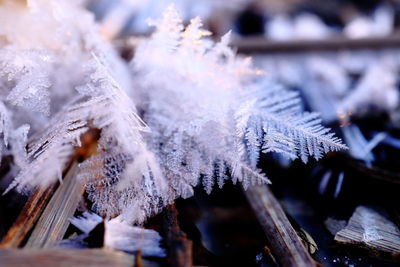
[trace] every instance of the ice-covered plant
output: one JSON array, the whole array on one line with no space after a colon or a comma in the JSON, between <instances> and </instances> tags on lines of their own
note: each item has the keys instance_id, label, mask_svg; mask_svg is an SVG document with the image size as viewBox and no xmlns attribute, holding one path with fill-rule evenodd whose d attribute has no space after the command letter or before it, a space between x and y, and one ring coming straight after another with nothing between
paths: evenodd
<instances>
[{"instance_id":1,"label":"ice-covered plant","mask_svg":"<svg viewBox=\"0 0 400 267\"><path fill-rule=\"evenodd\" d=\"M0 156L9 155L13 157L12 173L16 176L6 191L13 189L26 193L36 187L46 187L61 178L63 171L79 146L81 136L92 127L101 130L101 136L98 142L98 152L90 160L100 159L94 170L88 162L80 166L80 176L89 189L89 180L99 179L102 184L109 184L109 179L116 179L113 168L117 165L129 166L135 158L134 175L138 176L140 171L144 170L148 173L146 155L152 155L147 150L141 134L149 129L137 114L132 95L131 79L126 65L119 57L115 49L100 36L92 15L84 9L80 1L58 1L30 0L25 3L12 1L1 1L0 7L0 133L2 138ZM109 215L104 224L109 225L106 235L106 245L116 249L134 250L143 249L154 256L160 256L164 253L158 247L159 236L156 232L130 226L116 218L111 220ZM130 247L123 244L121 240L131 243ZM104 201L110 203L116 200L111 198ZM84 177L85 172L91 173L90 177ZM121 215L120 209L113 215Z\"/></svg>"},{"instance_id":2,"label":"ice-covered plant","mask_svg":"<svg viewBox=\"0 0 400 267\"><path fill-rule=\"evenodd\" d=\"M217 183L221 187L229 176L234 182L239 181L246 187L250 184L269 182L257 167L259 153L276 152L281 153L293 159L299 157L305 162L309 156L319 159L324 153L346 148L341 141L321 125L316 113L301 113L300 100L296 93L288 92L275 85L268 84L250 64L250 59L238 57L228 46L230 34L225 35L218 44L205 37L210 33L201 28L201 20L195 17L185 29L174 7L170 5L161 20L152 23L156 29L151 38L138 46L132 65L136 80L139 109L143 111L143 119L149 126L151 131L147 139L160 165L165 179L175 196L189 197L193 194L193 187L201 182L207 192L211 191L216 177Z\"/></svg>"},{"instance_id":3,"label":"ice-covered plant","mask_svg":"<svg viewBox=\"0 0 400 267\"><path fill-rule=\"evenodd\" d=\"M83 8L78 1L60 1L48 3L41 0L27 1L27 6L7 0L0 8L2 24L0 34L5 40L0 49L2 104L3 136L6 149L15 150L26 145L8 144L8 139L13 136L12 125L29 124L32 130L29 135L31 138L26 155L19 153L17 164L20 170L11 188L17 185L20 190L38 185L45 186L60 177L76 146L79 146L79 137L92 126L102 130L101 145L111 144L120 153L133 154L145 148L145 144L141 140L140 132L148 129L136 114L136 109L132 99L128 95L131 88L129 75L126 68L114 49L99 35L92 15ZM27 131L18 130L21 134Z\"/></svg>"},{"instance_id":4,"label":"ice-covered plant","mask_svg":"<svg viewBox=\"0 0 400 267\"><path fill-rule=\"evenodd\" d=\"M298 96L266 81L265 77L251 66L251 59L238 57L229 46L229 33L216 43L207 37L210 33L202 29L200 18L194 18L186 28L172 5L168 7L161 20L152 22L156 29L153 35L138 46L129 72L127 64L121 60L110 43L101 37L91 15L76 1L55 1L50 4L43 0L30 0L27 7L8 1L0 7L0 19L5 26L0 26L0 54L1 76L0 129L3 139L2 150L14 156L16 178L9 188L15 187L21 191L38 186L47 186L58 179L74 152L74 148L80 146L80 136L90 128L97 128L100 132L97 152L79 166L79 177L84 183L95 212L108 219L117 217L118 221L140 224L177 198L192 196L194 186L202 183L208 194L216 182L221 187L228 178L242 183L245 188L251 184L268 183L269 179L257 168L259 153L278 152L292 159L300 157L305 163L310 156L319 159L325 153L346 148L339 139L321 125L317 115L313 113L302 113ZM17 9L23 24L9 13Z\"/></svg>"}]
</instances>

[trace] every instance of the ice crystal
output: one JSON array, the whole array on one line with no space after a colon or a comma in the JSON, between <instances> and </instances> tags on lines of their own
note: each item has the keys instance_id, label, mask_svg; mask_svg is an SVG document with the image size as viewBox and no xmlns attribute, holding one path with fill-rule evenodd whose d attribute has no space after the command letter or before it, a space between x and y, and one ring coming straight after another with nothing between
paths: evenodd
<instances>
[{"instance_id":1,"label":"ice crystal","mask_svg":"<svg viewBox=\"0 0 400 267\"><path fill-rule=\"evenodd\" d=\"M324 153L345 148L341 141L321 125L316 113L301 113L300 100L296 93L286 91L270 82L251 66L251 59L238 57L228 45L230 37L229 32L217 44L208 38L209 32L202 29L201 20L195 17L186 28L173 5L168 8L160 21L151 21L156 30L152 36L138 47L130 69L118 56L115 49L101 37L91 14L77 1L55 1L50 4L43 0L31 0L26 7L7 0L0 8L0 19L6 25L0 29L0 37L5 39L4 43L0 41L0 86L1 90L0 117L1 151L13 155L17 175L10 187L23 191L39 186L46 186L61 178L62 172L74 154L75 148L80 146L80 138L89 128L97 128L100 132L97 151L79 166L79 177L85 184L89 199L93 201L92 210L108 220L118 217L120 222L140 224L177 198L192 196L194 186L201 184L209 194L216 182L220 188L228 178L245 186L270 182L258 168L259 153L278 152L292 159L301 158L305 163L309 157L321 158ZM19 18L8 15L18 11Z\"/></svg>"},{"instance_id":2,"label":"ice crystal","mask_svg":"<svg viewBox=\"0 0 400 267\"><path fill-rule=\"evenodd\" d=\"M2 67L2 88L7 89L11 88L10 92L2 98L3 102L1 113L3 125L12 124L12 117L7 110L12 107L15 117L34 111L38 111L46 115L39 121L31 119L27 121L37 129L39 124L46 130L37 130L30 134L31 140L26 155L22 155L16 163L21 170L9 188L16 186L21 191L37 186L47 186L60 177L76 147L80 145L80 136L92 126L102 130L101 147L113 145L120 152L129 150L125 153L136 153L143 144L139 132L147 129L136 113L135 105L127 94L130 89L130 78L126 69L113 48L101 38L91 15L75 2L62 1L48 5L45 1L29 1L28 9L8 2L0 10L1 14L11 8L19 10L22 19L29 23L25 30L17 22L17 29L22 33L29 34L29 30L55 28L55 35L49 34L48 38L38 36L34 36L31 43L14 35L13 31L3 28L8 43L0 49L0 63ZM2 129L6 147L11 126ZM11 146L14 150L25 145ZM79 16L79 20L73 19L72 14ZM12 106L22 106L22 111ZM7 25L15 20L10 17ZM63 77L69 73L69 80ZM51 109L50 100L55 104Z\"/></svg>"},{"instance_id":3,"label":"ice crystal","mask_svg":"<svg viewBox=\"0 0 400 267\"><path fill-rule=\"evenodd\" d=\"M222 186L229 173L234 182L239 181L246 187L250 184L266 182L266 178L257 168L259 152L280 152L291 158L300 157L305 163L310 155L319 160L324 153L345 148L339 139L333 136L328 129L323 128L317 115L313 113L301 113L298 96L294 93L285 91L281 88L264 82L251 66L249 58L240 58L228 47L229 33L217 44L205 38L209 33L201 29L200 19L195 17L185 29L174 7L170 6L160 21L154 23L156 29L150 40L141 44L132 63L133 68L137 75L140 94L142 98L140 109L144 110L144 120L152 130L149 138L151 147L162 167L164 175L179 196L187 197L192 194L192 187L199 184L199 176L207 192L211 192L216 176L219 185Z\"/></svg>"},{"instance_id":4,"label":"ice crystal","mask_svg":"<svg viewBox=\"0 0 400 267\"><path fill-rule=\"evenodd\" d=\"M119 218L115 218L104 222L105 228L104 245L109 248L119 250L131 252L136 252L140 250L143 256L165 257L165 251L160 246L161 237L155 230L145 229L138 227L133 227L119 220ZM103 218L92 212L84 212L82 216L70 218L70 222L84 233L86 237L97 225L103 221ZM78 241L80 239L74 239Z\"/></svg>"}]
</instances>

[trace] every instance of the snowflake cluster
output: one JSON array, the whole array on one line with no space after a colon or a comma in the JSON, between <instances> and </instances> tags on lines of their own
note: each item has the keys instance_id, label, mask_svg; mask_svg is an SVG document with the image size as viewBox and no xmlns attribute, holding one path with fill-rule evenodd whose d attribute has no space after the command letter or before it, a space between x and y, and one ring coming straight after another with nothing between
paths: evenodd
<instances>
[{"instance_id":1,"label":"snowflake cluster","mask_svg":"<svg viewBox=\"0 0 400 267\"><path fill-rule=\"evenodd\" d=\"M299 158L305 162L310 156L318 159L328 152L347 148L329 130L321 126L318 114L302 113L299 99L296 93L286 91L269 81L257 70L252 67L250 59L237 56L229 46L229 32L217 43L207 37L211 34L202 29L201 19L195 17L186 28L174 7L169 5L160 21L150 21L155 28L154 34L138 46L133 60L128 64L121 59L110 43L101 36L92 16L79 1L61 1L29 0L25 6L19 2L7 1L0 5L0 89L0 133L3 140L1 147L2 155L12 155L14 160L12 168L15 173L15 181L8 187L24 191L40 186L44 187L62 178L62 172L71 159L83 133L93 128L101 131L96 153L80 164L78 178L84 182L89 198L94 203L92 210L108 220L117 217L120 222L140 224L177 198L193 196L193 187L201 184L210 193L216 182L220 188L227 179L240 182L245 188L252 184L269 183L269 179L257 168L259 153L279 152L291 159Z\"/></svg>"}]
</instances>

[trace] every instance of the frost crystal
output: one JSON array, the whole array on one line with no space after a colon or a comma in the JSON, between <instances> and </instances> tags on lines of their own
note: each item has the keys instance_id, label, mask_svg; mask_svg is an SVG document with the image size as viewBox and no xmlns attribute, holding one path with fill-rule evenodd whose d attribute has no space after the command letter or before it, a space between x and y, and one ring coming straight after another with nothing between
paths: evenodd
<instances>
[{"instance_id":1,"label":"frost crystal","mask_svg":"<svg viewBox=\"0 0 400 267\"><path fill-rule=\"evenodd\" d=\"M138 227L133 227L122 222L117 218L105 222L105 228L104 245L109 248L131 252L135 252L140 250L143 256L165 257L165 252L160 246L161 237L155 230L145 229ZM70 222L79 229L87 236L97 225L103 221L101 217L91 212L84 212L82 216L70 218Z\"/></svg>"},{"instance_id":2,"label":"frost crystal","mask_svg":"<svg viewBox=\"0 0 400 267\"><path fill-rule=\"evenodd\" d=\"M301 113L299 96L269 82L256 70L252 68L250 59L238 57L228 46L230 37L229 33L216 43L206 37L211 34L202 29L201 19L195 17L186 28L173 6L168 7L161 20L152 22L156 29L151 38L139 45L130 67L118 57L115 49L101 37L92 17L78 1L58 1L30 0L26 6L8 0L0 6L0 22L4 22L0 30L0 127L2 155L13 154L16 177L10 187L23 191L39 186L44 187L60 179L63 171L79 146L82 134L95 127L101 132L96 153L80 164L79 177L85 184L89 199L93 201L92 210L110 221L110 227L119 226L111 223L117 217L119 222L140 224L177 198L191 196L195 185L202 184L209 194L216 182L220 188L228 178L242 183L245 188L251 184L270 182L257 167L260 153L277 152L291 159L300 158L306 163L308 157L321 158L324 153L346 148L337 137L321 126L317 115L313 113ZM136 237L136 229L126 233Z\"/></svg>"},{"instance_id":3,"label":"frost crystal","mask_svg":"<svg viewBox=\"0 0 400 267\"><path fill-rule=\"evenodd\" d=\"M259 152L280 152L293 159L299 157L305 162L310 155L319 160L324 153L345 148L341 141L321 125L318 116L313 113L301 113L297 94L285 91L281 88L267 83L257 75L257 71L251 68L249 59L237 57L228 46L230 33L226 34L218 44L205 38L209 33L201 29L200 18L194 18L185 29L174 8L170 6L160 21L154 23L156 30L150 40L141 44L132 63L133 68L138 77L139 94L142 98L140 109L144 110L144 119L152 131L148 138L152 149L161 165L164 174L177 196L187 197L193 194L192 187L198 184L200 177L206 191L211 192L216 176L219 186L222 186L229 173L234 182L239 181L246 187L250 184L268 182L266 178L257 168Z\"/></svg>"}]
</instances>

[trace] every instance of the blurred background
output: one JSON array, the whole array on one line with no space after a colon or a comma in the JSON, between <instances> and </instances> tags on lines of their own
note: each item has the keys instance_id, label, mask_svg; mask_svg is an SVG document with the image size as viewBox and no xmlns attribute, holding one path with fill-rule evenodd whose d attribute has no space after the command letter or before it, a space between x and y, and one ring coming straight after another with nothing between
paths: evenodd
<instances>
[{"instance_id":1,"label":"blurred background","mask_svg":"<svg viewBox=\"0 0 400 267\"><path fill-rule=\"evenodd\" d=\"M168 4L174 2L184 19L188 20L199 15L203 20L205 26L217 36L221 35L231 29L240 36L262 36L271 40L318 39L340 36L351 38L356 38L380 36L386 36L397 33L400 21L400 1L396 0L335 0L323 1L301 0L233 0L229 1L219 0L119 0L112 1L101 0L87 0L87 5L96 15L99 20L104 22L108 28L110 34L116 35L145 34L150 30L146 22L147 18L154 18L159 17Z\"/></svg>"}]
</instances>

